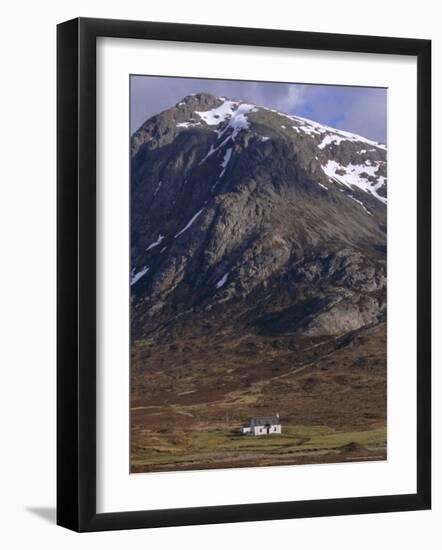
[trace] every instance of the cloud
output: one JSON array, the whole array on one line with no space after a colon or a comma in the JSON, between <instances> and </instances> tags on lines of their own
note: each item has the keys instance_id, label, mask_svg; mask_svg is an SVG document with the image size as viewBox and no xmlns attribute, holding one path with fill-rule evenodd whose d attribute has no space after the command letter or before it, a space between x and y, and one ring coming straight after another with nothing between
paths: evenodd
<instances>
[{"instance_id":1,"label":"cloud","mask_svg":"<svg viewBox=\"0 0 442 550\"><path fill-rule=\"evenodd\" d=\"M344 113L342 121L342 125L357 133L372 136L375 140L386 143L387 135L387 94L386 90L367 89L352 101Z\"/></svg>"},{"instance_id":2,"label":"cloud","mask_svg":"<svg viewBox=\"0 0 442 550\"><path fill-rule=\"evenodd\" d=\"M285 96L281 99L279 108L283 111L287 111L292 112L298 107L304 104L307 100L306 89L304 86L296 85L287 85L287 90Z\"/></svg>"}]
</instances>

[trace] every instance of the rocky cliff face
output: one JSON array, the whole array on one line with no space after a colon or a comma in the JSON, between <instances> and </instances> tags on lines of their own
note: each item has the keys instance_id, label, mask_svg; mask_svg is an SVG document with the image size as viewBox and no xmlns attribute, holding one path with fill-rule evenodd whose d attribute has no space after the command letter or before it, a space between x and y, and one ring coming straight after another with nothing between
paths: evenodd
<instances>
[{"instance_id":1,"label":"rocky cliff face","mask_svg":"<svg viewBox=\"0 0 442 550\"><path fill-rule=\"evenodd\" d=\"M209 334L226 326L238 336L243 332L255 334L257 339L289 334L300 338L342 335L384 321L386 304L386 146L367 139L301 118L243 102L202 93L187 97L168 110L146 121L131 139L131 254L132 336L135 341L158 339L175 340L187 335Z\"/></svg>"}]
</instances>

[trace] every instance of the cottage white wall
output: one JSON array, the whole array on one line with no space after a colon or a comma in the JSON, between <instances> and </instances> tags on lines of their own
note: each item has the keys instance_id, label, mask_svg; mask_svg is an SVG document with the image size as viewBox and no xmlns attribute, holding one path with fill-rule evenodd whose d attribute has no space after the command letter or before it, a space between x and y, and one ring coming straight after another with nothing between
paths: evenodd
<instances>
[{"instance_id":1,"label":"cottage white wall","mask_svg":"<svg viewBox=\"0 0 442 550\"><path fill-rule=\"evenodd\" d=\"M265 426L253 426L252 430L254 435L267 435L267 430ZM281 426L279 425L271 425L270 428L269 433L272 434L280 434L281 432Z\"/></svg>"}]
</instances>

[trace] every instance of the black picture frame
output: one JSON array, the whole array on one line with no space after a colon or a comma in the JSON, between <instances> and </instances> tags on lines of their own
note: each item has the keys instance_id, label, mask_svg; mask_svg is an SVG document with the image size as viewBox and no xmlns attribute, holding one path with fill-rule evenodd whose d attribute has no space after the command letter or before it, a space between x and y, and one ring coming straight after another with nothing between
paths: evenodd
<instances>
[{"instance_id":1,"label":"black picture frame","mask_svg":"<svg viewBox=\"0 0 442 550\"><path fill-rule=\"evenodd\" d=\"M431 91L431 41L417 39L346 35L261 29L81 18L58 24L57 33L58 58L57 63L58 213L57 314L58 318L57 359L57 524L78 532L266 520L430 509L431 503L431 432L430 309ZM417 58L417 247L417 451L417 493L367 497L217 506L107 513L96 513L96 238L96 37L108 37L270 47L413 56Z\"/></svg>"}]
</instances>

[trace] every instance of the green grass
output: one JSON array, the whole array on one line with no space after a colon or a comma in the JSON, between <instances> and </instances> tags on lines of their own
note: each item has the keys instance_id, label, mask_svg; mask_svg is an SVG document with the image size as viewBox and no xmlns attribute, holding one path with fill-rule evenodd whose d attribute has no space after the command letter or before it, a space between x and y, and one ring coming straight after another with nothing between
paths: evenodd
<instances>
[{"instance_id":1,"label":"green grass","mask_svg":"<svg viewBox=\"0 0 442 550\"><path fill-rule=\"evenodd\" d=\"M386 442L386 428L380 428L369 431L336 433L322 436L323 437L312 437L308 444L313 446L340 447L353 442L361 445L380 444Z\"/></svg>"},{"instance_id":2,"label":"green grass","mask_svg":"<svg viewBox=\"0 0 442 550\"><path fill-rule=\"evenodd\" d=\"M282 435L258 436L248 436L234 435L226 431L196 432L192 438L192 443L189 447L194 450L199 449L207 451L212 450L227 450L270 451L292 447L296 450L317 448L321 449L341 447L352 442L364 445L386 442L386 428L357 432L337 432L325 426L291 426L284 429Z\"/></svg>"},{"instance_id":3,"label":"green grass","mask_svg":"<svg viewBox=\"0 0 442 550\"><path fill-rule=\"evenodd\" d=\"M284 455L301 452L328 450L337 449L351 443L356 443L361 445L386 444L386 428L380 428L367 431L338 432L325 426L284 426L282 435L260 436L243 436L227 430L215 429L193 431L178 444L174 445L164 438L156 436L151 445L144 448L133 462L148 465L186 462L190 460L198 460L198 454L204 453L203 463L207 460L208 455L213 457L229 455L239 457L243 454L272 455Z\"/></svg>"}]
</instances>

